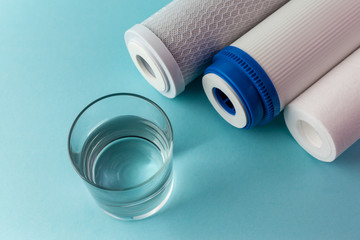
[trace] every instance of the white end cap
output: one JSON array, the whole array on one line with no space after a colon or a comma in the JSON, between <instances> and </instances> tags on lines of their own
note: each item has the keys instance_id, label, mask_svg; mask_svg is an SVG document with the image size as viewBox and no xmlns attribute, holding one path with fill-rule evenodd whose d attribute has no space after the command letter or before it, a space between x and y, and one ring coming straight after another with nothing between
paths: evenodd
<instances>
[{"instance_id":1,"label":"white end cap","mask_svg":"<svg viewBox=\"0 0 360 240\"><path fill-rule=\"evenodd\" d=\"M202 80L203 87L206 94L210 102L217 112L229 123L235 127L239 128L243 128L247 125L248 121L247 115L242 102L239 97L228 83L218 75L210 73L204 76ZM221 105L214 94L214 88L219 90L226 95L232 104L235 110L234 115L230 113L225 109Z\"/></svg>"},{"instance_id":2,"label":"white end cap","mask_svg":"<svg viewBox=\"0 0 360 240\"><path fill-rule=\"evenodd\" d=\"M132 60L139 71L146 80L157 90L165 96L169 98L173 98L184 91L185 83L180 68L172 55L162 41L151 31L143 25L137 24L125 32L125 41Z\"/></svg>"},{"instance_id":3,"label":"white end cap","mask_svg":"<svg viewBox=\"0 0 360 240\"><path fill-rule=\"evenodd\" d=\"M297 110L290 104L285 108L284 113L285 122L290 132L299 145L311 155L319 160L326 162L331 162L335 160L337 156L337 152L336 147L331 135L323 124L318 120L305 112Z\"/></svg>"}]
</instances>

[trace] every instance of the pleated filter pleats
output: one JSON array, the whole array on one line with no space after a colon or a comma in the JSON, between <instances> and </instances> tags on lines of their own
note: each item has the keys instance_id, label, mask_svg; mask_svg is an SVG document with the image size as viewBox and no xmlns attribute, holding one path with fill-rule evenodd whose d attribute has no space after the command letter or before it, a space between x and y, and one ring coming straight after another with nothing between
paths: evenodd
<instances>
[{"instance_id":1,"label":"pleated filter pleats","mask_svg":"<svg viewBox=\"0 0 360 240\"><path fill-rule=\"evenodd\" d=\"M360 1L356 0L347 0L343 1L329 0L293 0L274 15L265 20L261 26L252 30L246 37L241 39L233 44L248 53L255 58L268 74L276 88L282 108L294 98L327 72L334 66L356 49L360 44Z\"/></svg>"},{"instance_id":2,"label":"pleated filter pleats","mask_svg":"<svg viewBox=\"0 0 360 240\"><path fill-rule=\"evenodd\" d=\"M238 127L249 127L249 121L263 124L277 115L287 104L310 86L360 46L360 1L356 0L339 1L335 0L292 0L233 43L224 51L231 52L226 56L220 51L222 60L226 58L234 64L242 64L241 60L245 62L247 67L238 66L240 70L250 78L256 75L261 79L254 77L252 86L260 96L261 105L270 108L258 115L265 120L257 120L251 115L255 115L259 112L252 111L246 91L242 85L244 80L233 80L241 74L230 73L227 77L228 63L219 72L213 67L207 72L217 74L223 79L217 80L213 77L204 75L203 85L212 104L224 119ZM238 96L231 98L237 101L236 97L241 101L243 110L238 108L239 112L246 112L248 125L236 123L242 121L239 116L236 120L236 113L232 115L220 108L211 91L215 82L225 80L233 90L239 89ZM267 76L262 78L254 65L259 65ZM275 95L270 98L266 95L270 91L274 92L272 88L275 88ZM271 82L266 84L265 78L269 78ZM252 61L247 61L249 55ZM254 73L248 74L249 71ZM255 95L251 94L251 98ZM271 111L275 111L274 115Z\"/></svg>"}]
</instances>

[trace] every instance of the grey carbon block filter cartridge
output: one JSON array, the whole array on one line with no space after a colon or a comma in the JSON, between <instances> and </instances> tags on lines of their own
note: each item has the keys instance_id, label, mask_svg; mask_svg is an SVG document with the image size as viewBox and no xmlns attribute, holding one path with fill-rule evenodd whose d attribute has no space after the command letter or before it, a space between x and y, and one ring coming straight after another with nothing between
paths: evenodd
<instances>
[{"instance_id":1,"label":"grey carbon block filter cartridge","mask_svg":"<svg viewBox=\"0 0 360 240\"><path fill-rule=\"evenodd\" d=\"M322 161L330 162L334 160L355 142L360 139L360 99L359 95L360 89L360 48L337 66L288 105L285 107L284 114L286 125L294 138L306 151L314 157Z\"/></svg>"},{"instance_id":2,"label":"grey carbon block filter cartridge","mask_svg":"<svg viewBox=\"0 0 360 240\"><path fill-rule=\"evenodd\" d=\"M277 11L232 44L221 51L214 56L212 65L206 69L203 79L203 86L207 96L211 103L220 115L228 122L237 128L250 128L259 124L265 124L275 117L286 105L320 78L360 46L360 0L355 0L291 0Z\"/></svg>"},{"instance_id":3,"label":"grey carbon block filter cartridge","mask_svg":"<svg viewBox=\"0 0 360 240\"><path fill-rule=\"evenodd\" d=\"M249 30L269 15L285 4L289 0L175 0L142 23L134 26L125 33L125 39L128 50L133 61L139 71L152 86L166 97L173 98L182 92L187 84L202 74L205 68L210 64L212 56L218 51L231 43Z\"/></svg>"}]
</instances>

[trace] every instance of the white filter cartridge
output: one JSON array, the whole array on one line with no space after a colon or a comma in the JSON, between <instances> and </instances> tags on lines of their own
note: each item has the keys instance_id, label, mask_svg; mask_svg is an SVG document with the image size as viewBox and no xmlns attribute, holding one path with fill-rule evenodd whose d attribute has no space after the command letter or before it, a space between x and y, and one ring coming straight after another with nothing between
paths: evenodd
<instances>
[{"instance_id":1,"label":"white filter cartridge","mask_svg":"<svg viewBox=\"0 0 360 240\"><path fill-rule=\"evenodd\" d=\"M286 107L284 113L286 124L293 137L304 149L314 157L322 161L331 162L336 158L360 138L360 48L347 58L331 71L307 90L299 96Z\"/></svg>"},{"instance_id":2,"label":"white filter cartridge","mask_svg":"<svg viewBox=\"0 0 360 240\"><path fill-rule=\"evenodd\" d=\"M224 49L214 56L212 65L207 68L203 80L203 86L207 96L214 107L223 118L237 128L250 128L259 124L265 124L275 117L286 105L320 78L360 46L360 0L354 0L291 0L278 10L232 44Z\"/></svg>"},{"instance_id":3,"label":"white filter cartridge","mask_svg":"<svg viewBox=\"0 0 360 240\"><path fill-rule=\"evenodd\" d=\"M139 71L150 84L161 93L169 98L173 98L183 91L186 85L194 79L202 74L206 66L210 64L212 56L218 51L231 43L287 2L289 0L175 0L169 4L142 23L134 26L125 33L125 39L128 50L133 61Z\"/></svg>"}]
</instances>

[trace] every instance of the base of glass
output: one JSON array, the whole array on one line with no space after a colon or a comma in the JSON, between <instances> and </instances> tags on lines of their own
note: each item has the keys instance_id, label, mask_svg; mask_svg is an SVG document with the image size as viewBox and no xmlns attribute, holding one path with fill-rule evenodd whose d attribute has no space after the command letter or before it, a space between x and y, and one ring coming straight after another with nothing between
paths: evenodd
<instances>
[{"instance_id":1,"label":"base of glass","mask_svg":"<svg viewBox=\"0 0 360 240\"><path fill-rule=\"evenodd\" d=\"M128 221L141 220L149 217L153 215L159 211L167 202L168 201L173 190L173 180L172 178L169 188L170 188L169 191L165 197L160 203L160 204L155 207L155 208L144 214L138 215L139 216L127 217L123 217L115 215L105 210L103 210L106 214L116 219L124 221Z\"/></svg>"}]
</instances>

